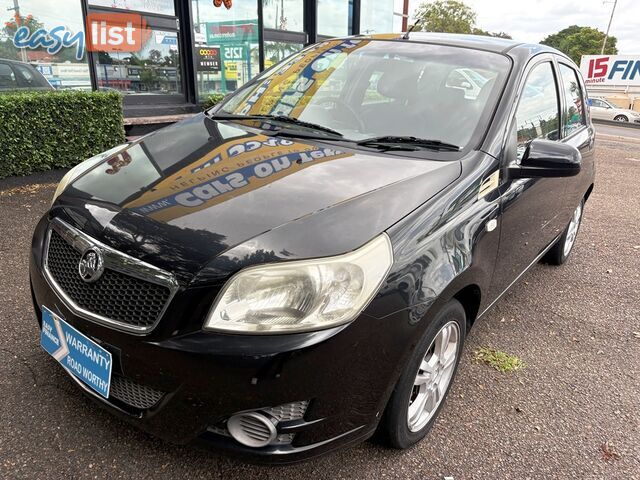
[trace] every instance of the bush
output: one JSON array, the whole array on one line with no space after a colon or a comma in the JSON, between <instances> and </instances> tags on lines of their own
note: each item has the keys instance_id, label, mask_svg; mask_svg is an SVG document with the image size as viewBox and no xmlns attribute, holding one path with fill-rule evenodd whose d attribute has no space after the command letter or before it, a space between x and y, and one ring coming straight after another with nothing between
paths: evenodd
<instances>
[{"instance_id":1,"label":"bush","mask_svg":"<svg viewBox=\"0 0 640 480\"><path fill-rule=\"evenodd\" d=\"M206 109L210 108L219 103L225 98L225 95L221 93L214 93L206 97L206 98L203 103L204 108Z\"/></svg>"},{"instance_id":2,"label":"bush","mask_svg":"<svg viewBox=\"0 0 640 480\"><path fill-rule=\"evenodd\" d=\"M39 171L73 166L84 160L125 141L121 95L115 92L50 91L52 92L31 92L9 93L0 95L0 179L12 175L24 175Z\"/></svg>"}]
</instances>

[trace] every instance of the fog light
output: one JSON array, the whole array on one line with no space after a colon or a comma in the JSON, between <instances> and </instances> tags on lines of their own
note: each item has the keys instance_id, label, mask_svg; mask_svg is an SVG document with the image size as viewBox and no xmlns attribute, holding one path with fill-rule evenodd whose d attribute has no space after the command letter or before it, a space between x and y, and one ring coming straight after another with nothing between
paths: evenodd
<instances>
[{"instance_id":1,"label":"fog light","mask_svg":"<svg viewBox=\"0 0 640 480\"><path fill-rule=\"evenodd\" d=\"M227 428L231 436L240 443L248 447L257 448L263 447L275 441L277 435L276 426L277 420L271 418L259 412L247 412L234 415L227 422Z\"/></svg>"}]
</instances>

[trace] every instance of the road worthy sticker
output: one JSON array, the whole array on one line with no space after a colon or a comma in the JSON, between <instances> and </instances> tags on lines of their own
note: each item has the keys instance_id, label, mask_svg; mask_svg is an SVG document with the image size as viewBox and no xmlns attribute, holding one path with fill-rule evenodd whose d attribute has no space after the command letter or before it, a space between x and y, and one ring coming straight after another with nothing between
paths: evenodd
<instances>
[{"instance_id":1,"label":"road worthy sticker","mask_svg":"<svg viewBox=\"0 0 640 480\"><path fill-rule=\"evenodd\" d=\"M112 354L81 333L58 316L45 307L42 307L42 317L41 346L69 372L103 397L108 398L109 394L112 365Z\"/></svg>"}]
</instances>

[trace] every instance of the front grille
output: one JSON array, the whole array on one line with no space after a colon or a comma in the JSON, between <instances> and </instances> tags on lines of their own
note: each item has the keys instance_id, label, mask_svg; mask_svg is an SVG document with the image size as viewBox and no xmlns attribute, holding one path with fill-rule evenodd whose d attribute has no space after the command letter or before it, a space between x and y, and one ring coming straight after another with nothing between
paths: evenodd
<instances>
[{"instance_id":1,"label":"front grille","mask_svg":"<svg viewBox=\"0 0 640 480\"><path fill-rule=\"evenodd\" d=\"M171 295L169 288L130 276L108 268L96 282L86 283L79 275L78 269L81 253L74 248L59 234L55 230L51 230L47 259L47 267L51 275L62 291L79 307L91 313L119 323L135 327L149 328L155 324Z\"/></svg>"},{"instance_id":2,"label":"front grille","mask_svg":"<svg viewBox=\"0 0 640 480\"><path fill-rule=\"evenodd\" d=\"M116 399L128 405L137 409L144 410L152 407L160 401L164 394L164 392L159 391L147 386L136 383L124 377L117 375L113 375L111 381L109 399Z\"/></svg>"}]
</instances>

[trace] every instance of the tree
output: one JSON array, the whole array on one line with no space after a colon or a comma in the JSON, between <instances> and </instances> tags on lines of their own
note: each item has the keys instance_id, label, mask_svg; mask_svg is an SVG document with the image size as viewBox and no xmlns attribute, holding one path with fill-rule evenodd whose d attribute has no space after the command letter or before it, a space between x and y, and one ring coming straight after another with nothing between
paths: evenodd
<instances>
[{"instance_id":1,"label":"tree","mask_svg":"<svg viewBox=\"0 0 640 480\"><path fill-rule=\"evenodd\" d=\"M582 55L586 55L599 54L605 37L604 33L591 27L584 27L573 25L547 37L540 42L557 49L569 56L575 62L579 64ZM617 54L617 38L609 35L605 50L605 54Z\"/></svg>"},{"instance_id":2,"label":"tree","mask_svg":"<svg viewBox=\"0 0 640 480\"><path fill-rule=\"evenodd\" d=\"M508 39L512 39L512 37L508 34L507 33L502 31L498 32L492 32L488 31L478 28L473 28L472 34L477 35L488 36L492 37Z\"/></svg>"},{"instance_id":3,"label":"tree","mask_svg":"<svg viewBox=\"0 0 640 480\"><path fill-rule=\"evenodd\" d=\"M162 59L162 54L159 50L155 49L153 49L149 51L148 58L148 63L157 64L161 63Z\"/></svg>"},{"instance_id":4,"label":"tree","mask_svg":"<svg viewBox=\"0 0 640 480\"><path fill-rule=\"evenodd\" d=\"M460 33L467 34L472 34L476 19L476 13L469 7L460 1L454 0L435 0L435 1L421 4L417 9L415 16L416 21L419 23L415 30L434 32Z\"/></svg>"}]
</instances>

